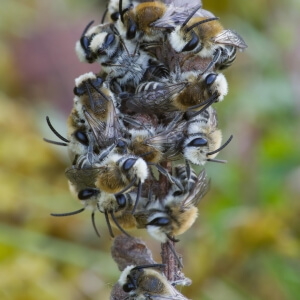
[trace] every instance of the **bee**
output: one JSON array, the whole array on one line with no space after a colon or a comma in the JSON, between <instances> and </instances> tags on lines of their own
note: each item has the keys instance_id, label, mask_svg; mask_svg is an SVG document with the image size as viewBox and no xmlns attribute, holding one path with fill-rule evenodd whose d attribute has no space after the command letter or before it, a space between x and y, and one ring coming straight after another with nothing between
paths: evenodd
<instances>
[{"instance_id":1,"label":"bee","mask_svg":"<svg viewBox=\"0 0 300 300\"><path fill-rule=\"evenodd\" d=\"M159 114L178 110L184 112L190 110L198 110L205 108L213 103L222 101L228 92L228 85L225 77L223 74L211 73L207 73L199 76L196 72L184 72L178 80L175 74L171 74L173 78L168 81L142 83L137 87L134 95L128 96L128 100L126 102L126 106L131 110L137 112L143 111L145 109L151 113L155 113Z\"/></svg>"},{"instance_id":2,"label":"bee","mask_svg":"<svg viewBox=\"0 0 300 300\"><path fill-rule=\"evenodd\" d=\"M162 264L151 264L153 265L128 266L124 269L118 281L122 287L124 291L130 295L124 299L133 300L161 299L186 300L174 287L166 278L161 272L155 270L155 268L163 268L166 266Z\"/></svg>"},{"instance_id":3,"label":"bee","mask_svg":"<svg viewBox=\"0 0 300 300\"><path fill-rule=\"evenodd\" d=\"M96 61L102 65L102 71L108 74L107 81L115 81L122 87L126 85L131 85L135 88L143 78L147 71L155 75L161 75L166 76L166 67L160 63L155 59L150 57L146 52L139 49L139 45L123 39L113 24L101 24L91 28L87 27L84 31L79 42L77 42L75 49L78 57L81 62L85 62L92 63Z\"/></svg>"},{"instance_id":4,"label":"bee","mask_svg":"<svg viewBox=\"0 0 300 300\"><path fill-rule=\"evenodd\" d=\"M227 161L216 160L215 157L219 152L229 144L233 137L232 135L221 147L222 135L221 131L217 127L217 119L216 112L211 106L209 108L193 117L188 121L187 136L183 143L183 154L185 158L192 163L198 165L204 165L206 161L223 162Z\"/></svg>"},{"instance_id":5,"label":"bee","mask_svg":"<svg viewBox=\"0 0 300 300\"><path fill-rule=\"evenodd\" d=\"M195 11L180 25L176 26L174 30L168 36L169 41L173 49L178 53L182 52L189 53L200 56L202 58L211 58L211 62L202 73L205 72L214 66L216 70L222 70L230 66L236 58L237 49L242 50L248 47L241 36L233 30L225 30L217 18L213 17L209 18L201 16L197 16L193 17L196 11Z\"/></svg>"},{"instance_id":6,"label":"bee","mask_svg":"<svg viewBox=\"0 0 300 300\"><path fill-rule=\"evenodd\" d=\"M110 0L108 4L108 11L110 18L113 21L111 22L116 22L119 18L120 17L119 4L119 0ZM128 9L132 6L134 6L138 3L135 1L127 0L123 0L122 5L122 6L124 9Z\"/></svg>"},{"instance_id":7,"label":"bee","mask_svg":"<svg viewBox=\"0 0 300 300\"><path fill-rule=\"evenodd\" d=\"M199 202L207 192L209 183L204 169L198 176L190 169L188 164L186 165L179 165L175 167L175 173L178 179L183 183L184 189L183 191L174 185L170 187L168 194L163 201L159 201L158 199L149 201L145 211L137 211L134 215L137 221L137 228L146 228L149 234L158 241L165 243L169 240L174 241L178 241L173 237L184 233L192 226L196 219L198 211L197 206Z\"/></svg>"},{"instance_id":8,"label":"bee","mask_svg":"<svg viewBox=\"0 0 300 300\"><path fill-rule=\"evenodd\" d=\"M125 224L123 215L126 212L134 206L133 195L118 193L114 194L105 192L101 190L96 186L95 182L99 173L99 170L89 165L83 164L84 160L79 158L76 165L69 168L68 167L65 173L68 180L71 193L75 198L78 198L84 207L78 210L71 212L59 214L50 214L53 216L68 216L80 213L87 209L92 210L91 218L94 229L97 235L100 236L95 224L95 212L98 211L104 213L108 228L111 236L114 237L110 222L110 217L118 229L122 232L127 235L127 233L119 223L118 218L123 220L122 226Z\"/></svg>"},{"instance_id":9,"label":"bee","mask_svg":"<svg viewBox=\"0 0 300 300\"><path fill-rule=\"evenodd\" d=\"M117 114L118 112L115 106L117 105L114 95L107 86L105 81L100 77L92 73L89 73L82 75L75 80L74 96L74 107L68 120L68 126L72 129L78 127L87 126L92 133L89 135L93 142L98 147L98 151L94 148L94 152L99 153L100 151L108 154L112 145L116 146L118 151L122 154L127 153L127 144L125 140L122 136L122 129L124 125L120 124Z\"/></svg>"}]
</instances>

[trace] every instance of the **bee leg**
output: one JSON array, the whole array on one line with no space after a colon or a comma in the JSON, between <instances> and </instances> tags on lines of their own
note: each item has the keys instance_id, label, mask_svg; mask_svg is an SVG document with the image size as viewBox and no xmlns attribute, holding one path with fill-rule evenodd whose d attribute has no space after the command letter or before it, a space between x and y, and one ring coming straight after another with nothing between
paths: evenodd
<instances>
[{"instance_id":1,"label":"bee leg","mask_svg":"<svg viewBox=\"0 0 300 300\"><path fill-rule=\"evenodd\" d=\"M92 224L95 231L98 237L100 237L100 234L97 229L95 222L95 212L93 211L91 215Z\"/></svg>"}]
</instances>

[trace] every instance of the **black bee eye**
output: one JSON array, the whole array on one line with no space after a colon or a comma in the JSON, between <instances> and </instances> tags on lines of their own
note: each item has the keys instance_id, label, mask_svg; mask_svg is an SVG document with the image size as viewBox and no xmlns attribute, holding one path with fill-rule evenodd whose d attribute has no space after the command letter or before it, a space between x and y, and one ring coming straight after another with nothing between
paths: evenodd
<instances>
[{"instance_id":1,"label":"black bee eye","mask_svg":"<svg viewBox=\"0 0 300 300\"><path fill-rule=\"evenodd\" d=\"M189 51L191 51L195 49L199 42L199 38L198 37L195 33L195 32L192 31L192 38L185 46L182 50L182 52Z\"/></svg>"},{"instance_id":2,"label":"black bee eye","mask_svg":"<svg viewBox=\"0 0 300 300\"><path fill-rule=\"evenodd\" d=\"M118 204L120 208L124 208L126 205L126 197L122 194L118 195L117 194L116 199Z\"/></svg>"},{"instance_id":3,"label":"black bee eye","mask_svg":"<svg viewBox=\"0 0 300 300\"><path fill-rule=\"evenodd\" d=\"M78 194L78 198L81 200L87 200L96 195L100 192L99 191L95 189L83 189L85 190L81 190Z\"/></svg>"},{"instance_id":4,"label":"black bee eye","mask_svg":"<svg viewBox=\"0 0 300 300\"><path fill-rule=\"evenodd\" d=\"M74 133L75 138L82 144L88 146L89 144L89 140L86 134L85 133L85 132L78 130Z\"/></svg>"},{"instance_id":5,"label":"black bee eye","mask_svg":"<svg viewBox=\"0 0 300 300\"><path fill-rule=\"evenodd\" d=\"M213 73L212 73L208 75L207 76L205 79L205 81L207 85L211 85L216 80L217 76L217 74Z\"/></svg>"},{"instance_id":6,"label":"black bee eye","mask_svg":"<svg viewBox=\"0 0 300 300\"><path fill-rule=\"evenodd\" d=\"M123 291L127 293L135 289L135 286L131 283L127 283L123 285Z\"/></svg>"},{"instance_id":7,"label":"black bee eye","mask_svg":"<svg viewBox=\"0 0 300 300\"><path fill-rule=\"evenodd\" d=\"M127 159L123 165L123 170L126 171L130 170L137 160L138 159L132 158L128 159Z\"/></svg>"},{"instance_id":8,"label":"black bee eye","mask_svg":"<svg viewBox=\"0 0 300 300\"><path fill-rule=\"evenodd\" d=\"M173 193L173 195L174 197L182 195L184 193L181 191L177 191Z\"/></svg>"},{"instance_id":9,"label":"black bee eye","mask_svg":"<svg viewBox=\"0 0 300 300\"><path fill-rule=\"evenodd\" d=\"M110 34L107 35L105 39L105 47L107 47L113 43L115 39L115 35L110 33Z\"/></svg>"},{"instance_id":10,"label":"black bee eye","mask_svg":"<svg viewBox=\"0 0 300 300\"><path fill-rule=\"evenodd\" d=\"M92 84L96 87L100 87L102 85L103 81L104 80L100 77L98 77L92 81Z\"/></svg>"},{"instance_id":11,"label":"black bee eye","mask_svg":"<svg viewBox=\"0 0 300 300\"><path fill-rule=\"evenodd\" d=\"M126 154L127 152L127 143L122 140L119 140L116 146L121 149L122 149L122 154Z\"/></svg>"},{"instance_id":12,"label":"black bee eye","mask_svg":"<svg viewBox=\"0 0 300 300\"><path fill-rule=\"evenodd\" d=\"M136 25L130 18L128 21L128 28L126 33L126 37L127 39L131 39L135 38L137 29Z\"/></svg>"},{"instance_id":13,"label":"black bee eye","mask_svg":"<svg viewBox=\"0 0 300 300\"><path fill-rule=\"evenodd\" d=\"M119 19L120 13L118 12L114 12L116 13L111 14L111 16L110 16L113 21L117 21Z\"/></svg>"},{"instance_id":14,"label":"black bee eye","mask_svg":"<svg viewBox=\"0 0 300 300\"><path fill-rule=\"evenodd\" d=\"M170 220L168 218L164 217L158 217L160 218L156 218L147 224L148 225L161 226L165 226L169 224L170 222Z\"/></svg>"},{"instance_id":15,"label":"black bee eye","mask_svg":"<svg viewBox=\"0 0 300 300\"><path fill-rule=\"evenodd\" d=\"M86 91L84 87L82 86L78 86L80 87L74 87L73 92L76 96L80 96L84 95Z\"/></svg>"},{"instance_id":16,"label":"black bee eye","mask_svg":"<svg viewBox=\"0 0 300 300\"><path fill-rule=\"evenodd\" d=\"M90 42L88 37L85 36L81 37L80 42L80 43L85 52L89 50L89 42Z\"/></svg>"},{"instance_id":17,"label":"black bee eye","mask_svg":"<svg viewBox=\"0 0 300 300\"><path fill-rule=\"evenodd\" d=\"M206 146L207 144L207 140L203 138L197 138L193 140L186 146L190 146L197 147Z\"/></svg>"}]
</instances>

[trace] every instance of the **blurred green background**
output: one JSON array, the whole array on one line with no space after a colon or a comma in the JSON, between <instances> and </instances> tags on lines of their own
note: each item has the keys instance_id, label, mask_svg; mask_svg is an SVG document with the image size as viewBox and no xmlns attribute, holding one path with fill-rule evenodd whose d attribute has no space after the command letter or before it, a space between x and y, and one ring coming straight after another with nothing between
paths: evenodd
<instances>
[{"instance_id":1,"label":"blurred green background","mask_svg":"<svg viewBox=\"0 0 300 300\"><path fill-rule=\"evenodd\" d=\"M205 0L204 7L220 17L224 27L236 30L243 36L249 47L246 52L238 54L236 62L225 74L228 80L230 91L224 102L215 106L219 115L219 123L225 139L232 133L235 139L218 157L229 161L227 165L207 164L206 169L212 179L211 190L199 206L200 215L192 230L182 236L178 251L184 254L185 274L193 280L193 285L181 290L189 299L216 300L300 300L300 117L300 74L299 1L259 0L248 1L232 0ZM65 149L44 143L42 137L56 139L45 123L45 116L49 115L54 125L63 135L66 131L66 118L72 107L74 78L85 72L99 68L79 63L74 52L74 45L86 24L93 19L100 22L105 5L104 1L67 0L63 1L28 0L16 1L2 0L0 14L0 120L1 127L0 154L0 189L1 193L0 216L0 299L18 300L91 299L108 299L111 287L119 277L119 271L110 256L111 242L101 214L96 217L102 236L99 240L92 229L89 211L76 216L61 218L50 217L50 212L68 212L82 207L69 194L64 170L69 164ZM145 239L159 261L160 245L138 230L137 235Z\"/></svg>"}]
</instances>

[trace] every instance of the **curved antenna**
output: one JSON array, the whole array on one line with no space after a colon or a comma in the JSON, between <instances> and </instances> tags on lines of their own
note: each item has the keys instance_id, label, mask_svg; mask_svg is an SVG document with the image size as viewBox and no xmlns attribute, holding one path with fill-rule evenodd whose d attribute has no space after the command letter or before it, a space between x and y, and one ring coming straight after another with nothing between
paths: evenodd
<instances>
[{"instance_id":1,"label":"curved antenna","mask_svg":"<svg viewBox=\"0 0 300 300\"><path fill-rule=\"evenodd\" d=\"M203 5L198 5L200 6L197 6L187 18L181 26L182 29L185 25L186 27L186 25L194 15L202 6Z\"/></svg>"},{"instance_id":2,"label":"curved antenna","mask_svg":"<svg viewBox=\"0 0 300 300\"><path fill-rule=\"evenodd\" d=\"M208 152L207 155L211 155L217 153L227 146L231 141L233 137L233 135L231 135L227 141L221 146L217 149L211 152Z\"/></svg>"},{"instance_id":3,"label":"curved antenna","mask_svg":"<svg viewBox=\"0 0 300 300\"><path fill-rule=\"evenodd\" d=\"M62 136L56 131L52 125L48 116L46 116L46 120L48 125L51 130L58 138L67 143L70 143L70 141Z\"/></svg>"},{"instance_id":4,"label":"curved antenna","mask_svg":"<svg viewBox=\"0 0 300 300\"><path fill-rule=\"evenodd\" d=\"M109 219L107 211L105 211L104 214L105 214L105 218L108 228L109 232L111 237L114 238L114 236L111 225Z\"/></svg>"},{"instance_id":5,"label":"curved antenna","mask_svg":"<svg viewBox=\"0 0 300 300\"><path fill-rule=\"evenodd\" d=\"M187 111L190 111L200 107L205 106L190 117L194 117L200 114L201 113L214 103L218 97L218 93L216 91L213 95L206 100L196 105L189 107Z\"/></svg>"},{"instance_id":6,"label":"curved antenna","mask_svg":"<svg viewBox=\"0 0 300 300\"><path fill-rule=\"evenodd\" d=\"M100 94L106 101L110 101L109 100L105 94L95 86L91 80L90 78L88 81L88 82L94 89L94 90Z\"/></svg>"},{"instance_id":7,"label":"curved antenna","mask_svg":"<svg viewBox=\"0 0 300 300\"><path fill-rule=\"evenodd\" d=\"M115 195L116 196L124 193L130 189L135 183L137 179L137 176L135 176L131 182L123 189L117 193L113 195Z\"/></svg>"},{"instance_id":8,"label":"curved antenna","mask_svg":"<svg viewBox=\"0 0 300 300\"><path fill-rule=\"evenodd\" d=\"M58 214L54 213L49 214L52 216L59 217L69 216L81 213L82 212L86 209L85 208L81 208L81 209L71 212Z\"/></svg>"},{"instance_id":9,"label":"curved antenna","mask_svg":"<svg viewBox=\"0 0 300 300\"><path fill-rule=\"evenodd\" d=\"M90 27L94 22L94 20L93 20L89 22L85 28L81 36L82 38L84 36Z\"/></svg>"},{"instance_id":10,"label":"curved antenna","mask_svg":"<svg viewBox=\"0 0 300 300\"><path fill-rule=\"evenodd\" d=\"M120 231L128 237L132 238L132 236L127 233L120 225L117 220L112 210L110 213L113 220L116 225Z\"/></svg>"},{"instance_id":11,"label":"curved antenna","mask_svg":"<svg viewBox=\"0 0 300 300\"><path fill-rule=\"evenodd\" d=\"M95 212L93 211L91 215L91 219L93 227L96 233L99 238L101 237L99 232L96 226L95 219Z\"/></svg>"},{"instance_id":12,"label":"curved antenna","mask_svg":"<svg viewBox=\"0 0 300 300\"><path fill-rule=\"evenodd\" d=\"M103 24L105 20L106 16L108 12L108 8L107 6L104 12L101 20L101 24Z\"/></svg>"},{"instance_id":13,"label":"curved antenna","mask_svg":"<svg viewBox=\"0 0 300 300\"><path fill-rule=\"evenodd\" d=\"M121 21L124 25L124 20L122 7L123 5L122 4L122 0L119 0L119 12Z\"/></svg>"},{"instance_id":14,"label":"curved antenna","mask_svg":"<svg viewBox=\"0 0 300 300\"><path fill-rule=\"evenodd\" d=\"M220 163L224 163L224 164L228 162L226 160L212 159L206 159L206 161Z\"/></svg>"},{"instance_id":15,"label":"curved antenna","mask_svg":"<svg viewBox=\"0 0 300 300\"><path fill-rule=\"evenodd\" d=\"M193 28L198 26L204 23L216 20L220 20L219 19L218 17L213 17L215 18L209 18L198 22L194 24L187 28L186 29L185 31L188 32L192 30Z\"/></svg>"},{"instance_id":16,"label":"curved antenna","mask_svg":"<svg viewBox=\"0 0 300 300\"><path fill-rule=\"evenodd\" d=\"M66 143L58 142L54 141L44 138L43 139L44 141L51 144L62 146L68 146L68 144Z\"/></svg>"},{"instance_id":17,"label":"curved antenna","mask_svg":"<svg viewBox=\"0 0 300 300\"><path fill-rule=\"evenodd\" d=\"M141 181L139 181L137 193L137 195L134 207L133 208L132 213L133 215L137 207L139 200L141 196L142 185Z\"/></svg>"}]
</instances>

